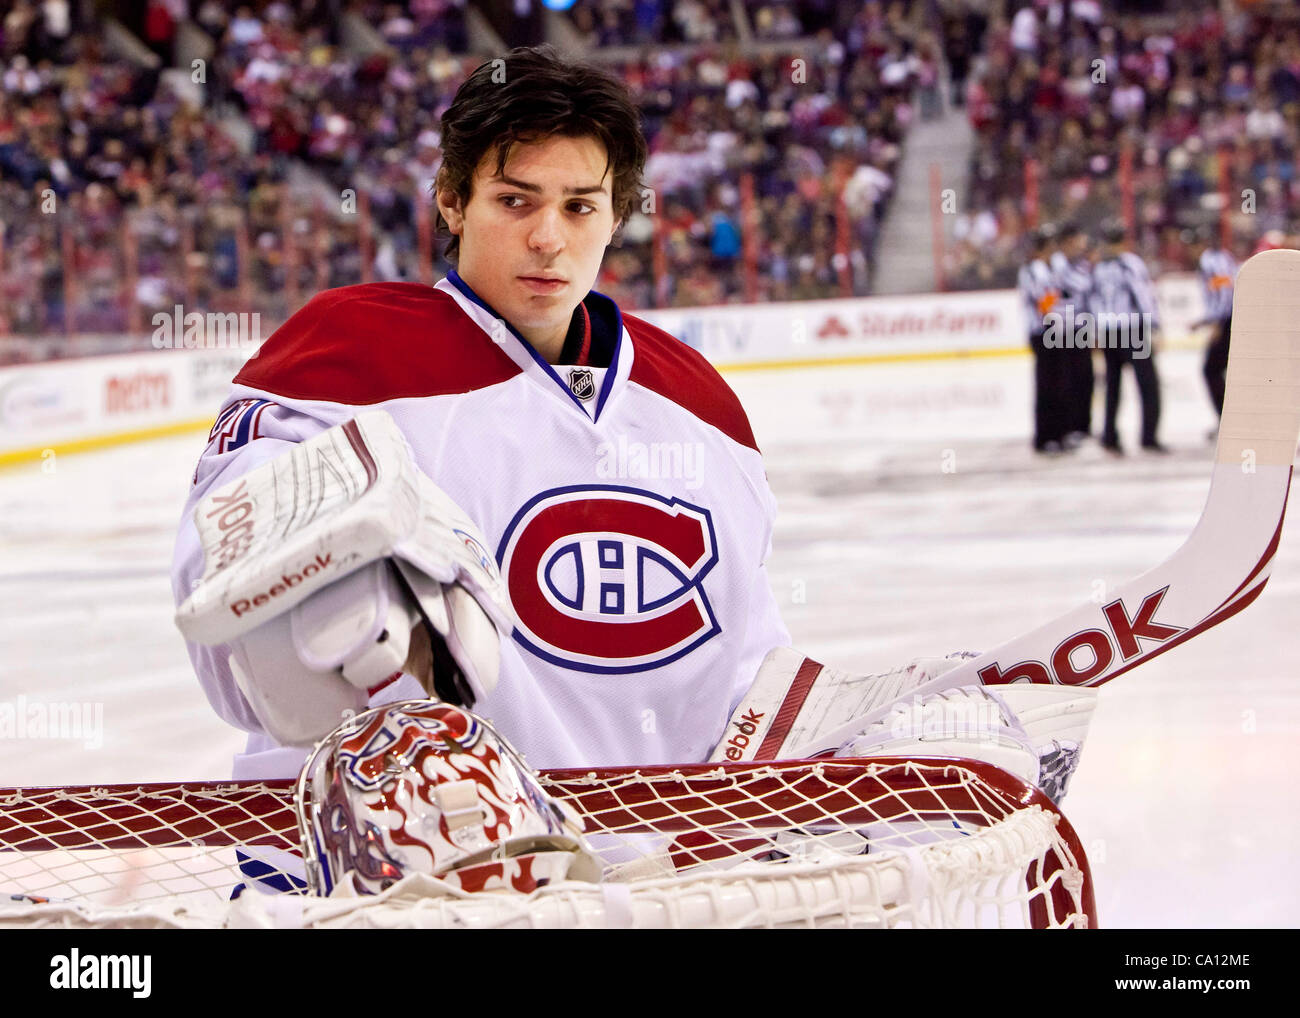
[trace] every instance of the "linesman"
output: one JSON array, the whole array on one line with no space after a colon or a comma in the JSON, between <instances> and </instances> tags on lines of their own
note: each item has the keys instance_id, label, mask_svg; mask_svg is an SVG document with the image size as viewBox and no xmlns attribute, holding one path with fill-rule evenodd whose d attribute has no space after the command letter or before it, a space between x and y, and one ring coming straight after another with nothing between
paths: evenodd
<instances>
[{"instance_id":1,"label":"linesman","mask_svg":"<svg viewBox=\"0 0 1300 1018\"><path fill-rule=\"evenodd\" d=\"M1088 253L1091 241L1087 233L1078 224L1070 223L1061 229L1061 248L1052 255L1050 263L1060 297L1059 309L1067 321L1087 311L1092 284L1092 265ZM1089 347L1069 344L1058 352L1064 361L1065 389L1064 413L1067 447L1074 447L1091 433L1091 409L1095 380L1092 351Z\"/></svg>"},{"instance_id":2,"label":"linesman","mask_svg":"<svg viewBox=\"0 0 1300 1018\"><path fill-rule=\"evenodd\" d=\"M1029 336L1029 344L1034 356L1034 374L1035 384L1033 449L1043 453L1059 453L1065 449L1067 384L1066 367L1067 349L1046 349L1043 340L1048 315L1055 311L1060 295L1048 260L1056 233L1052 224L1043 224L1032 232L1030 260L1019 269L1018 290L1024 303Z\"/></svg>"},{"instance_id":3,"label":"linesman","mask_svg":"<svg viewBox=\"0 0 1300 1018\"><path fill-rule=\"evenodd\" d=\"M1124 224L1111 221L1103 225L1103 256L1093 268L1090 307L1096 323L1097 343L1102 346L1106 370L1105 393L1105 418L1102 439L1102 447L1117 455L1123 452L1116 429L1122 369L1126 364L1132 366L1142 404L1141 447L1152 452L1168 452L1157 437L1161 405L1154 355L1155 339L1159 326L1154 287L1145 264L1139 256L1126 250Z\"/></svg>"},{"instance_id":4,"label":"linesman","mask_svg":"<svg viewBox=\"0 0 1300 1018\"><path fill-rule=\"evenodd\" d=\"M1199 273L1204 291L1206 314L1199 324L1210 324L1213 329L1206 351L1203 372L1212 402L1220 418L1223 408L1230 341L1233 295L1238 263L1215 239L1215 231L1204 226L1199 234L1204 246L1199 261Z\"/></svg>"}]
</instances>

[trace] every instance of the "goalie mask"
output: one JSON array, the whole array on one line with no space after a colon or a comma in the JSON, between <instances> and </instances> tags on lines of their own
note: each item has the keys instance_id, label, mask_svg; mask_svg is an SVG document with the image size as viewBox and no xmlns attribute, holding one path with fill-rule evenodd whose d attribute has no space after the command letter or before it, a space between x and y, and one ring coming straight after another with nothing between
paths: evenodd
<instances>
[{"instance_id":1,"label":"goalie mask","mask_svg":"<svg viewBox=\"0 0 1300 1018\"><path fill-rule=\"evenodd\" d=\"M406 875L417 872L435 876L465 891L506 890L527 893L558 879L599 880L600 865L585 846L578 817L546 792L518 755L487 723L468 711L438 701L399 702L368 710L342 725L318 744L301 771L295 803L312 892L326 896L341 884L360 894L379 893Z\"/></svg>"}]
</instances>

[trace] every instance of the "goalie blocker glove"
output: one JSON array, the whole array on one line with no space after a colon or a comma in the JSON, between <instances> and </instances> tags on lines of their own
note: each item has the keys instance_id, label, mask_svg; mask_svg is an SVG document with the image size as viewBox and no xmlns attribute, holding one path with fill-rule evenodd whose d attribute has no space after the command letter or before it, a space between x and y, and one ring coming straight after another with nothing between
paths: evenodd
<instances>
[{"instance_id":1,"label":"goalie blocker glove","mask_svg":"<svg viewBox=\"0 0 1300 1018\"><path fill-rule=\"evenodd\" d=\"M477 527L413 462L404 438L386 412L368 412L301 443L206 497L195 509L194 518L204 555L204 576L176 614L177 625L188 639L210 645L229 645L231 672L264 729L282 745L310 746L347 716L365 709L368 690L400 672L408 661L413 627L423 623L429 635L431 674L420 676L430 694L467 707L492 690L498 678L501 636L509 634L514 620L500 576Z\"/></svg>"}]
</instances>

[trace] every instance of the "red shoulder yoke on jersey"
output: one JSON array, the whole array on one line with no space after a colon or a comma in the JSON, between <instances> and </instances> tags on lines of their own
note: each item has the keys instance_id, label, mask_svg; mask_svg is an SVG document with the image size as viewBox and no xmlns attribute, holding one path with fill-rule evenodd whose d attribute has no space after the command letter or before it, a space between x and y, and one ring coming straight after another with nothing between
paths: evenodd
<instances>
[{"instance_id":1,"label":"red shoulder yoke on jersey","mask_svg":"<svg viewBox=\"0 0 1300 1018\"><path fill-rule=\"evenodd\" d=\"M236 376L233 382L290 398L364 405L393 399L468 392L507 380L521 370L490 336L469 321L451 296L421 283L389 282L344 287L321 292L273 333Z\"/></svg>"}]
</instances>

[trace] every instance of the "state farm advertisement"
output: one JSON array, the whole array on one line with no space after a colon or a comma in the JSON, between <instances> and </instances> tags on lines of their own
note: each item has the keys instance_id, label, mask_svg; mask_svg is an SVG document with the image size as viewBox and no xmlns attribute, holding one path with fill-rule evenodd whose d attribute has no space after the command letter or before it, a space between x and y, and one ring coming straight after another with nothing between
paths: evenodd
<instances>
[{"instance_id":1,"label":"state farm advertisement","mask_svg":"<svg viewBox=\"0 0 1300 1018\"><path fill-rule=\"evenodd\" d=\"M639 315L693 347L718 366L748 362L832 359L1000 348L1016 345L1026 333L1022 309L1014 291L993 291L962 294L908 296L648 311Z\"/></svg>"},{"instance_id":2,"label":"state farm advertisement","mask_svg":"<svg viewBox=\"0 0 1300 1018\"><path fill-rule=\"evenodd\" d=\"M1024 304L1014 289L946 294L927 294L750 305L734 305L637 312L637 316L661 328L696 349L718 367L768 362L781 363L905 358L912 355L1027 351L1028 326ZM1163 338L1179 344L1192 340L1192 325L1203 315L1204 296L1196 276L1170 273L1157 281L1156 290Z\"/></svg>"}]
</instances>

